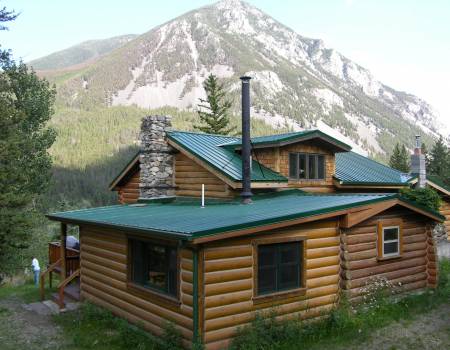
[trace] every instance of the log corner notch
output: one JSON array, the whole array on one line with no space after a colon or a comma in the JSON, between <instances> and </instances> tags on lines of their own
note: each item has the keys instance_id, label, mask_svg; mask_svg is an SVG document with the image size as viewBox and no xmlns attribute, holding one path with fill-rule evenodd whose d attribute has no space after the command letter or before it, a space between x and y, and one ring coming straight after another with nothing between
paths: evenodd
<instances>
[{"instance_id":1,"label":"log corner notch","mask_svg":"<svg viewBox=\"0 0 450 350\"><path fill-rule=\"evenodd\" d=\"M433 231L434 225L428 223L426 227L427 239L427 271L428 275L427 282L427 287L436 288L438 283L438 260L437 253L436 242L433 236Z\"/></svg>"}]
</instances>

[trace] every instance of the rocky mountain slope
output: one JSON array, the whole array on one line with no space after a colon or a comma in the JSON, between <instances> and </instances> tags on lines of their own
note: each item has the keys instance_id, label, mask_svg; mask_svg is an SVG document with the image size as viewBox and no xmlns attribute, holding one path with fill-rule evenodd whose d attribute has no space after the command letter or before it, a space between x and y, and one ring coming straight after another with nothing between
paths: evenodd
<instances>
[{"instance_id":1,"label":"rocky mountain slope","mask_svg":"<svg viewBox=\"0 0 450 350\"><path fill-rule=\"evenodd\" d=\"M203 97L202 83L210 72L223 78L235 103L235 112L239 113L240 74L252 75L252 93L253 117L258 118L275 127L288 127L292 129L319 127L328 132L344 134L356 146L372 154L382 157L390 153L397 140L411 146L414 134L422 134L429 145L440 129L430 105L417 97L391 88L375 79L369 71L332 49L325 47L323 41L303 37L251 5L237 0L224 0L213 5L194 10L157 27L129 41L87 66L56 77L49 75L58 84L58 106L72 108L91 109L95 106L123 106L134 105L146 108L156 108L167 106L194 110L199 97ZM56 61L50 65L57 68L62 66Z\"/></svg>"}]
</instances>

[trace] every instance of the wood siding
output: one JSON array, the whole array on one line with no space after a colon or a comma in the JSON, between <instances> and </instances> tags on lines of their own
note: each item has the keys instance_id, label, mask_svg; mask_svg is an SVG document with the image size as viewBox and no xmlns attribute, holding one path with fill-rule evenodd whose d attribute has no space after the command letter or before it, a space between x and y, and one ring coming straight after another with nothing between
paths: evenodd
<instances>
[{"instance_id":1,"label":"wood siding","mask_svg":"<svg viewBox=\"0 0 450 350\"><path fill-rule=\"evenodd\" d=\"M325 180L289 180L289 187L300 188L313 192L334 192L335 188L333 182L333 176L335 173L335 154L326 148L320 146L318 142L307 141L300 143L279 147L276 147L264 149L253 149L254 154L253 158L274 171L278 172L284 176L289 177L289 152L300 153L323 154L325 157Z\"/></svg>"},{"instance_id":2,"label":"wood siding","mask_svg":"<svg viewBox=\"0 0 450 350\"><path fill-rule=\"evenodd\" d=\"M124 204L128 204L135 203L138 199L140 195L139 182L140 184L140 174L139 169L126 181L124 185L118 187L118 199L119 203Z\"/></svg>"},{"instance_id":3,"label":"wood siding","mask_svg":"<svg viewBox=\"0 0 450 350\"><path fill-rule=\"evenodd\" d=\"M178 152L175 157L175 175L174 177L176 189L176 194L180 196L186 196L201 197L201 188L202 184L205 184L205 196L215 198L229 198L234 196L234 193L230 187L216 176L183 154Z\"/></svg>"},{"instance_id":4,"label":"wood siding","mask_svg":"<svg viewBox=\"0 0 450 350\"><path fill-rule=\"evenodd\" d=\"M268 232L271 238L306 236L305 247L306 261L306 291L304 295L291 296L287 295L270 301L253 300L254 292L254 269L253 242L258 239L269 235L263 235L232 239L216 243L206 244L202 252L203 256L203 264L201 268L203 272L204 288L202 299L203 308L200 319L203 326L201 333L207 349L221 349L226 347L236 333L237 329L251 322L258 310L270 310L275 306L279 317L297 317L310 318L319 316L334 306L338 296L340 260L339 251L339 232L336 221L322 221L317 223L292 226L287 229L283 229Z\"/></svg>"},{"instance_id":5,"label":"wood siding","mask_svg":"<svg viewBox=\"0 0 450 350\"><path fill-rule=\"evenodd\" d=\"M116 315L122 317L133 323L141 323L145 329L156 335L162 335L165 324L170 321L179 329L183 337L184 342L187 347L191 347L193 325L192 292L192 252L186 249L180 250L179 303L167 301L162 297L156 297L146 292L138 295L127 287L127 238L126 233L87 226L81 226L80 231L81 271L81 298L112 311Z\"/></svg>"},{"instance_id":6,"label":"wood siding","mask_svg":"<svg viewBox=\"0 0 450 350\"><path fill-rule=\"evenodd\" d=\"M450 199L449 197L445 197L443 198L442 199L442 203L440 208L440 212L445 218L444 224L446 229L447 235L447 239L450 240Z\"/></svg>"},{"instance_id":7,"label":"wood siding","mask_svg":"<svg viewBox=\"0 0 450 350\"><path fill-rule=\"evenodd\" d=\"M423 288L429 286L436 286L436 252L431 236L431 229L430 222L423 217L411 211L394 207L383 212L349 229L341 231L341 275L342 279L341 286L349 298L358 301L363 293L363 289L372 278L377 276L389 279L399 291L405 291ZM377 226L380 219L384 226L397 221L401 220L402 234L402 253L401 257L382 260L378 258Z\"/></svg>"}]
</instances>

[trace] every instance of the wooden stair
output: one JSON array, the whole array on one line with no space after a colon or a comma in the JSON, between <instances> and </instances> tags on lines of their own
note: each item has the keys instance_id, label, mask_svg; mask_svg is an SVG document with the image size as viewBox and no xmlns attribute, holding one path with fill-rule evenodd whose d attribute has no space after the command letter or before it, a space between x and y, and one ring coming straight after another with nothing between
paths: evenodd
<instances>
[{"instance_id":1,"label":"wooden stair","mask_svg":"<svg viewBox=\"0 0 450 350\"><path fill-rule=\"evenodd\" d=\"M74 303L80 301L80 284L78 279L68 285L64 288L64 305L66 305L70 303ZM52 296L52 300L57 303L59 303L59 294L57 293L53 293Z\"/></svg>"}]
</instances>

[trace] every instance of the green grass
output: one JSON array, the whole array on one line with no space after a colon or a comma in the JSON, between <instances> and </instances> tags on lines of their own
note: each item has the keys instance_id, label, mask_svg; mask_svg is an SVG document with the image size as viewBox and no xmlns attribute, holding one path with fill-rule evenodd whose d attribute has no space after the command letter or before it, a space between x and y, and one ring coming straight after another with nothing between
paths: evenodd
<instances>
[{"instance_id":1,"label":"green grass","mask_svg":"<svg viewBox=\"0 0 450 350\"><path fill-rule=\"evenodd\" d=\"M25 278L21 283L5 283L0 286L0 301L7 298L14 298L19 299L25 303L29 303L36 302L40 300L40 294L39 287L34 285L33 280L29 278ZM58 279L53 278L53 286L50 290L47 278L46 285L46 298L50 297L51 293L56 292L56 287L59 282ZM1 308L0 313L1 315Z\"/></svg>"},{"instance_id":2,"label":"green grass","mask_svg":"<svg viewBox=\"0 0 450 350\"><path fill-rule=\"evenodd\" d=\"M366 340L374 330L384 327L395 321L407 321L412 319L416 316L436 308L444 303L450 303L450 260L443 260L440 264L440 279L438 288L434 290L427 290L421 294L410 294L396 301L392 298L378 297L377 302L369 307L361 306L354 307L344 302L329 315L318 322L303 322L299 320L279 321L275 319L275 310L268 314L259 314L250 326L241 329L238 336L232 344L231 350L284 349L299 349L299 343L302 349L332 349L339 345L349 345Z\"/></svg>"},{"instance_id":3,"label":"green grass","mask_svg":"<svg viewBox=\"0 0 450 350\"><path fill-rule=\"evenodd\" d=\"M84 303L80 309L73 312L61 314L53 317L56 323L61 326L70 345L65 349L72 349L83 350L87 349L106 350L123 350L127 349L144 350L171 350L182 349L181 342L181 336L171 324L167 324L162 338L156 338L138 326L131 325L125 320L114 316L108 311L88 303Z\"/></svg>"}]
</instances>

